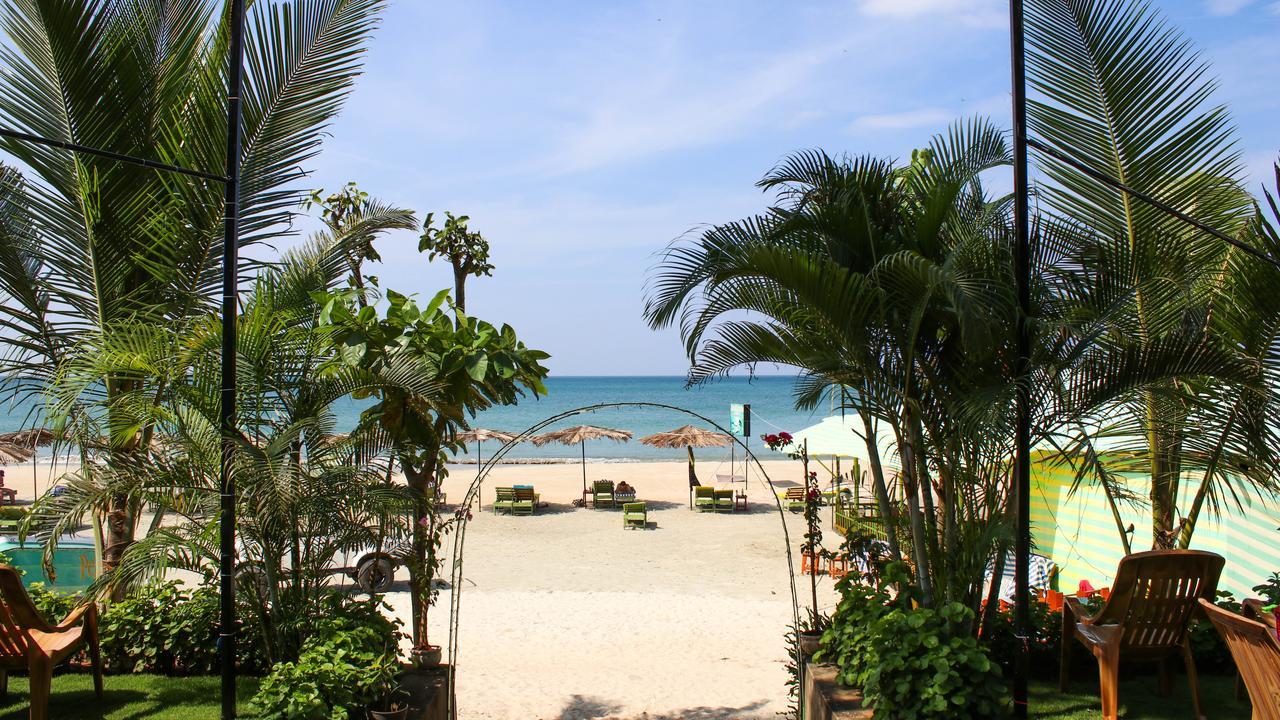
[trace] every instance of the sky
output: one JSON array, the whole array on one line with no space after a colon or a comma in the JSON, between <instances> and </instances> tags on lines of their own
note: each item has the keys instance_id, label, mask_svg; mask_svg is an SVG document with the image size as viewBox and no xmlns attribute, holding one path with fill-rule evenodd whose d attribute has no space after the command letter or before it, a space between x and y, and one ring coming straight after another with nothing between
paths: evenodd
<instances>
[{"instance_id":1,"label":"sky","mask_svg":"<svg viewBox=\"0 0 1280 720\"><path fill-rule=\"evenodd\" d=\"M492 245L493 276L467 282L468 311L488 321L511 324L527 344L551 353L550 370L556 375L681 375L689 365L676 331L652 331L642 318L645 281L666 245L703 227L758 213L769 203L753 183L787 155L802 148L903 158L956 118L983 114L1009 127L1007 3L1000 0L793 0L787 3L720 0L653 2L521 2L393 0L367 55L366 69L313 168L311 186L335 189L349 180L383 200L420 212L467 214ZM1280 0L1185 0L1152 4L1201 48L1221 86L1216 98L1232 108L1254 191L1270 180L1271 164L1279 154ZM416 233L402 232L380 242L384 265L370 269L389 288L428 297L453 283L447 266L418 254Z\"/></svg>"}]
</instances>

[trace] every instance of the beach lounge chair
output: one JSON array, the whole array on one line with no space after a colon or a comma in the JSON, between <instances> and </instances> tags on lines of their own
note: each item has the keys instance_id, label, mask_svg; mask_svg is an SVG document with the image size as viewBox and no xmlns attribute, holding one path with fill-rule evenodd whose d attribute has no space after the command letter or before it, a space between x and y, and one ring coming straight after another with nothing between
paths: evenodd
<instances>
[{"instance_id":1,"label":"beach lounge chair","mask_svg":"<svg viewBox=\"0 0 1280 720\"><path fill-rule=\"evenodd\" d=\"M806 504L806 497L807 489L803 487L798 487L794 488L789 488L786 492L784 498L784 506L788 511L797 512L804 511Z\"/></svg>"},{"instance_id":2,"label":"beach lounge chair","mask_svg":"<svg viewBox=\"0 0 1280 720\"><path fill-rule=\"evenodd\" d=\"M734 512L734 489L715 489L713 494L714 500L714 510L717 512Z\"/></svg>"},{"instance_id":3,"label":"beach lounge chair","mask_svg":"<svg viewBox=\"0 0 1280 720\"><path fill-rule=\"evenodd\" d=\"M623 504L622 511L624 525L624 529L630 527L643 529L647 527L647 507L645 502L632 502Z\"/></svg>"},{"instance_id":4,"label":"beach lounge chair","mask_svg":"<svg viewBox=\"0 0 1280 720\"><path fill-rule=\"evenodd\" d=\"M1203 717L1197 674L1188 639L1188 626L1194 614L1200 612L1199 599L1213 600L1225 561L1222 556L1212 553L1188 550L1161 550L1132 554L1120 560L1110 594L1096 614L1090 615L1077 597L1065 596L1062 617L1060 690L1065 692L1069 682L1070 654L1075 640L1086 646L1098 661L1101 691L1101 707L1104 720L1116 720L1118 710L1118 672L1121 659L1160 663L1162 689L1168 690L1167 660L1180 653L1185 664L1196 716Z\"/></svg>"},{"instance_id":5,"label":"beach lounge chair","mask_svg":"<svg viewBox=\"0 0 1280 720\"><path fill-rule=\"evenodd\" d=\"M48 718L48 704L54 667L87 645L93 671L94 689L97 699L102 699L102 669L98 637L98 613L96 604L89 602L79 606L56 625L51 625L42 618L23 586L20 576L12 567L0 565L0 695L7 693L8 671L25 671L29 673L30 691L30 720L44 720Z\"/></svg>"},{"instance_id":6,"label":"beach lounge chair","mask_svg":"<svg viewBox=\"0 0 1280 720\"><path fill-rule=\"evenodd\" d=\"M709 511L714 511L715 507L715 489L710 486L699 486L694 489L694 509L700 512Z\"/></svg>"},{"instance_id":7,"label":"beach lounge chair","mask_svg":"<svg viewBox=\"0 0 1280 720\"><path fill-rule=\"evenodd\" d=\"M593 507L597 508L606 507L615 508L614 487L614 482L606 480L601 480L593 482Z\"/></svg>"},{"instance_id":8,"label":"beach lounge chair","mask_svg":"<svg viewBox=\"0 0 1280 720\"><path fill-rule=\"evenodd\" d=\"M495 487L495 500L493 505L494 513L504 511L509 513L513 512L515 497L515 492L514 488L508 487Z\"/></svg>"},{"instance_id":9,"label":"beach lounge chair","mask_svg":"<svg viewBox=\"0 0 1280 720\"><path fill-rule=\"evenodd\" d=\"M530 515L534 514L537 503L537 495L532 487L516 487L512 489L513 491L513 499L511 509L511 514L521 514Z\"/></svg>"},{"instance_id":10,"label":"beach lounge chair","mask_svg":"<svg viewBox=\"0 0 1280 720\"><path fill-rule=\"evenodd\" d=\"M1229 611L1201 598L1200 606L1229 648L1241 678L1248 692L1253 709L1253 718L1280 719L1280 642L1276 638L1274 628L1264 623Z\"/></svg>"}]
</instances>

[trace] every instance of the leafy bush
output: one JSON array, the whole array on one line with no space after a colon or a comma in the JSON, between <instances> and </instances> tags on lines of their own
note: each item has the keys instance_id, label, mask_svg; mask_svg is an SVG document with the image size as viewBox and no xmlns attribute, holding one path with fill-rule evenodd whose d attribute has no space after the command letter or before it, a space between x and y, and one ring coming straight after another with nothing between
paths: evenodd
<instances>
[{"instance_id":1,"label":"leafy bush","mask_svg":"<svg viewBox=\"0 0 1280 720\"><path fill-rule=\"evenodd\" d=\"M16 520L20 521L24 519L29 512L27 508L19 506L8 505L6 506L0 506L0 520Z\"/></svg>"},{"instance_id":2,"label":"leafy bush","mask_svg":"<svg viewBox=\"0 0 1280 720\"><path fill-rule=\"evenodd\" d=\"M320 620L313 633L304 643L297 661L279 663L262 681L252 701L263 720L347 720L353 712L374 702L386 687L394 685L400 670L397 660L398 633L387 634L377 623L368 623L369 617L350 617L336 616Z\"/></svg>"},{"instance_id":3,"label":"leafy bush","mask_svg":"<svg viewBox=\"0 0 1280 720\"><path fill-rule=\"evenodd\" d=\"M865 699L874 709L876 718L897 719L972 717L993 718L1007 715L1007 689L998 664L967 630L974 620L973 611L957 603L949 603L939 608L894 609L871 626L867 638L867 655L854 684L862 689Z\"/></svg>"},{"instance_id":4,"label":"leafy bush","mask_svg":"<svg viewBox=\"0 0 1280 720\"><path fill-rule=\"evenodd\" d=\"M835 663L840 683L862 689L866 702L875 709L875 717L890 720L923 718L998 717L1006 713L1006 689L999 666L970 632L974 619L972 611L954 602L937 609L915 608L916 590L909 584L910 570L901 563L888 563L874 584L864 584L851 573L837 585L842 598L822 639L822 648L816 658Z\"/></svg>"},{"instance_id":5,"label":"leafy bush","mask_svg":"<svg viewBox=\"0 0 1280 720\"><path fill-rule=\"evenodd\" d=\"M140 588L125 599L108 606L100 621L101 646L104 661L109 671L127 673L157 673L175 675L211 673L218 664L217 633L219 606L217 590L209 586L187 590L174 581Z\"/></svg>"},{"instance_id":6,"label":"leafy bush","mask_svg":"<svg viewBox=\"0 0 1280 720\"><path fill-rule=\"evenodd\" d=\"M1230 650L1212 624L1205 620L1191 624L1188 635L1198 671L1209 673L1229 673L1236 669ZM1218 606L1238 614L1241 609L1241 605L1230 592L1219 590L1215 602Z\"/></svg>"},{"instance_id":7,"label":"leafy bush","mask_svg":"<svg viewBox=\"0 0 1280 720\"><path fill-rule=\"evenodd\" d=\"M82 602L82 595L78 593L70 593L50 588L41 582L32 582L27 589L28 593L37 609L44 618L51 623L56 622L63 618Z\"/></svg>"},{"instance_id":8,"label":"leafy bush","mask_svg":"<svg viewBox=\"0 0 1280 720\"><path fill-rule=\"evenodd\" d=\"M1061 643L1061 615L1059 611L1051 610L1047 603L1034 599L1031 605L1031 624L1028 644L1029 664L1032 674L1042 677L1056 677L1059 663ZM990 626L985 628L981 639L993 658L1002 668L1007 675L1012 675L1015 654L1019 640L1015 637L1014 610L1011 606L996 613Z\"/></svg>"},{"instance_id":9,"label":"leafy bush","mask_svg":"<svg viewBox=\"0 0 1280 720\"><path fill-rule=\"evenodd\" d=\"M852 572L836 584L841 599L822 638L822 647L814 659L835 664L838 669L838 680L846 685L858 686L858 678L872 659L870 655L870 639L874 626L895 608L910 608L912 596L910 589L894 594L892 587L908 588L910 572L906 565L901 563L891 563L886 565L874 585L863 584Z\"/></svg>"}]
</instances>

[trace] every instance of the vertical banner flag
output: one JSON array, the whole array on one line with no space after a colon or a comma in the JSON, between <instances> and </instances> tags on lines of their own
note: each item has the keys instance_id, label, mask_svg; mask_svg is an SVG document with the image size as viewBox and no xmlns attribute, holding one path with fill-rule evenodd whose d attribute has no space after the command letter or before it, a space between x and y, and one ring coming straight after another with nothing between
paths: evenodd
<instances>
[{"instance_id":1,"label":"vertical banner flag","mask_svg":"<svg viewBox=\"0 0 1280 720\"><path fill-rule=\"evenodd\" d=\"M750 404L731 404L730 409L730 430L733 435L746 438L750 436L751 429L750 424Z\"/></svg>"}]
</instances>

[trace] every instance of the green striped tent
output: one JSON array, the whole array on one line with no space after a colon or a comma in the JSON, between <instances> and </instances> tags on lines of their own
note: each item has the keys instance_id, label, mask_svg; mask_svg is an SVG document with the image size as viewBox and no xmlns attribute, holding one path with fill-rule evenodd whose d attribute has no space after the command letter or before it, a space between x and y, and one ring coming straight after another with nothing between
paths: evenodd
<instances>
[{"instance_id":1,"label":"green striped tent","mask_svg":"<svg viewBox=\"0 0 1280 720\"><path fill-rule=\"evenodd\" d=\"M1044 453L1033 455L1031 513L1034 550L1053 559L1060 569L1059 588L1071 592L1083 579L1100 588L1109 585L1118 563L1124 552L1116 522L1101 487L1094 483L1082 485L1074 494L1070 492L1074 472L1067 464L1049 464ZM1219 586L1240 598L1253 596L1252 588L1280 569L1280 505L1275 499L1252 496L1242 497L1243 511L1228 504L1222 516L1201 515L1193 537L1192 547L1221 554L1228 560ZM1121 505L1121 523L1135 526L1132 548L1136 551L1150 548L1150 510L1144 499L1148 496L1147 476L1130 476L1129 490L1145 502ZM1180 488L1188 496L1180 499L1180 507L1187 506L1199 480L1189 478Z\"/></svg>"}]
</instances>

